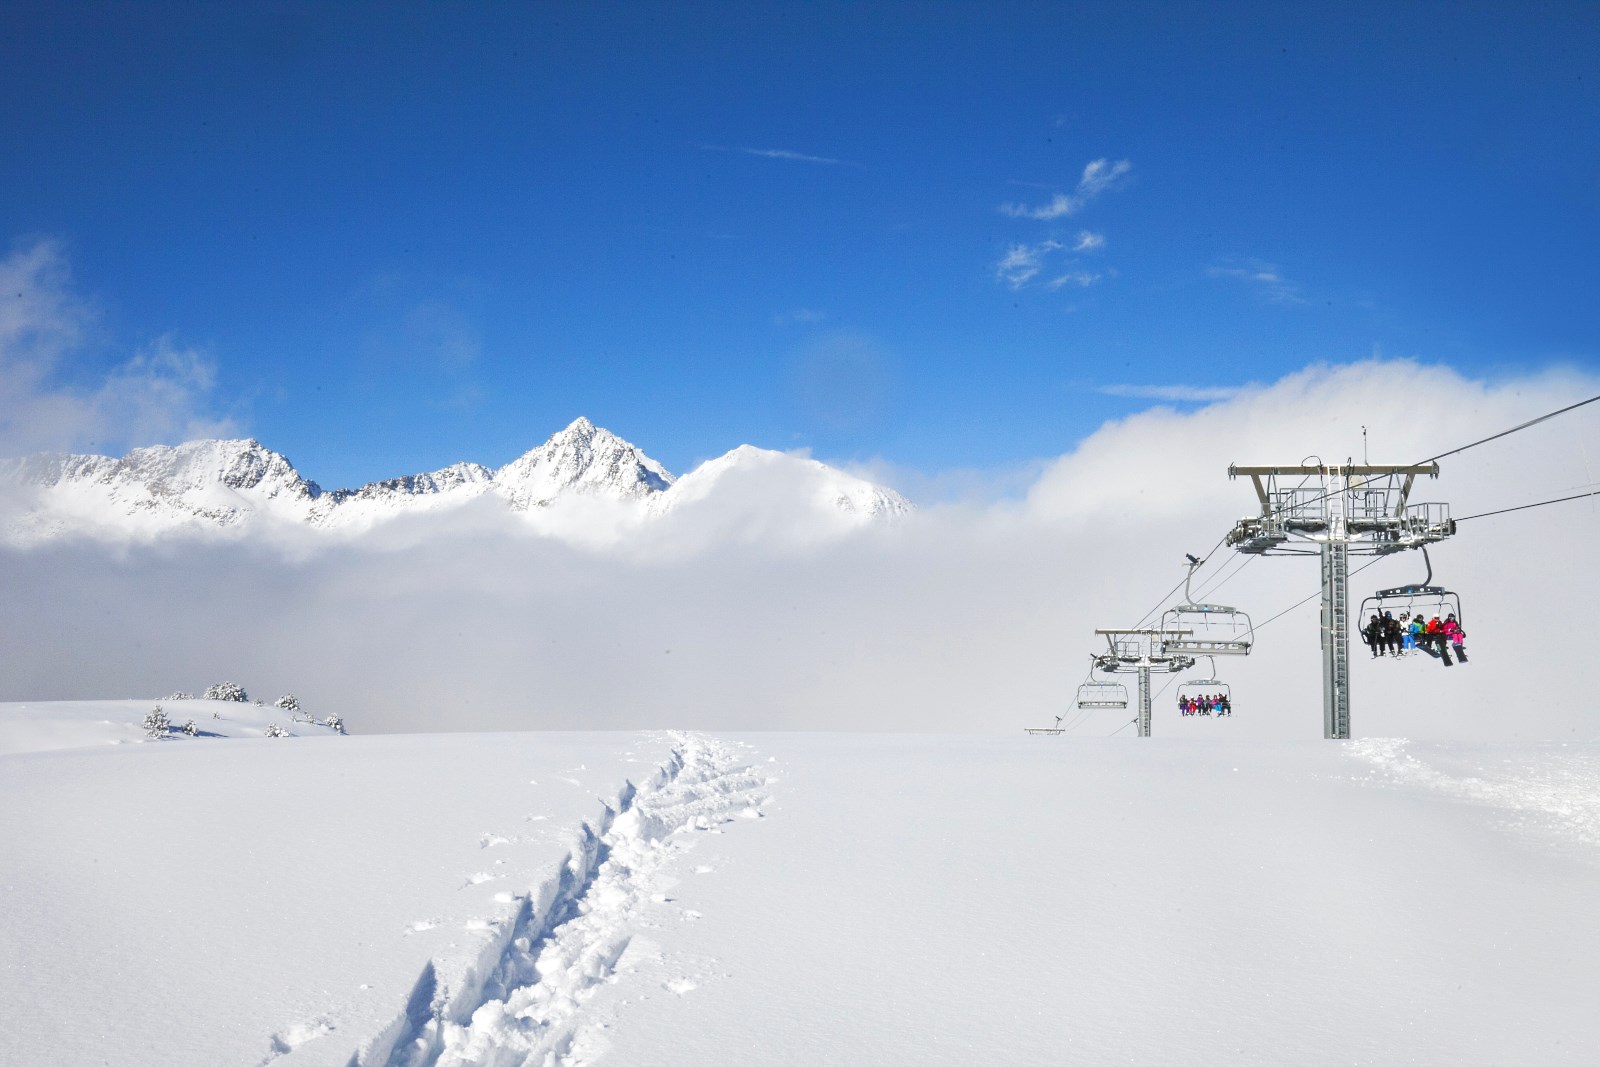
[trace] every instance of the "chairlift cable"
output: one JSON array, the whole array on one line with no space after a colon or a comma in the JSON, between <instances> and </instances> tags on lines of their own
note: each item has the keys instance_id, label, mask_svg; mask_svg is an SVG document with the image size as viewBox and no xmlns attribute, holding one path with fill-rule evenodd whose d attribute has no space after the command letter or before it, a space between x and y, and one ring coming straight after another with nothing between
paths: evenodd
<instances>
[{"instance_id":1,"label":"chairlift cable","mask_svg":"<svg viewBox=\"0 0 1600 1067\"><path fill-rule=\"evenodd\" d=\"M1600 490L1593 491L1509 508L1501 509L1458 518L1454 521L1459 523L1473 519L1497 515L1539 507L1547 505L1592 497L1600 495Z\"/></svg>"},{"instance_id":2,"label":"chairlift cable","mask_svg":"<svg viewBox=\"0 0 1600 1067\"><path fill-rule=\"evenodd\" d=\"M1230 573L1202 589L1196 596L1203 598L1213 593L1235 577L1252 562L1261 557L1257 555L1245 555L1235 553L1239 565Z\"/></svg>"},{"instance_id":3,"label":"chairlift cable","mask_svg":"<svg viewBox=\"0 0 1600 1067\"><path fill-rule=\"evenodd\" d=\"M1192 579L1192 573L1181 580L1135 623L1134 628L1142 627L1150 618L1160 612L1176 592ZM1202 566L1214 559L1216 550L1224 545L1229 533L1224 533L1223 537L1210 549L1202 559Z\"/></svg>"},{"instance_id":4,"label":"chairlift cable","mask_svg":"<svg viewBox=\"0 0 1600 1067\"><path fill-rule=\"evenodd\" d=\"M1429 463L1445 458L1533 426L1568 412L1600 400L1600 394L1587 399L1535 418L1509 429L1422 461L1418 465Z\"/></svg>"},{"instance_id":5,"label":"chairlift cable","mask_svg":"<svg viewBox=\"0 0 1600 1067\"><path fill-rule=\"evenodd\" d=\"M1322 591L1320 587L1317 591L1264 621L1254 626L1257 631L1279 618L1321 595ZM1377 556L1348 573L1352 577L1378 562L1385 557Z\"/></svg>"},{"instance_id":6,"label":"chairlift cable","mask_svg":"<svg viewBox=\"0 0 1600 1067\"><path fill-rule=\"evenodd\" d=\"M1107 737L1114 737L1123 730L1127 729L1128 726L1134 725L1139 721L1137 718L1130 720Z\"/></svg>"},{"instance_id":7,"label":"chairlift cable","mask_svg":"<svg viewBox=\"0 0 1600 1067\"><path fill-rule=\"evenodd\" d=\"M1411 466L1420 466L1449 457L1531 427L1600 400L1600 393L1592 397L1542 415L1500 432L1448 451L1416 462ZM1336 496L1352 492L1356 487L1346 483L1341 489L1324 493L1318 496L1299 503L1299 507L1305 507ZM1302 486L1306 479L1302 477Z\"/></svg>"}]
</instances>

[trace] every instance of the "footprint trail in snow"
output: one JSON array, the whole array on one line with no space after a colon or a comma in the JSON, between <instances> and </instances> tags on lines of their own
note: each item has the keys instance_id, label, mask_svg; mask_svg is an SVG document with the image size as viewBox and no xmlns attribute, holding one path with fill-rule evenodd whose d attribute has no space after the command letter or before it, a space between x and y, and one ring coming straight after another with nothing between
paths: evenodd
<instances>
[{"instance_id":1,"label":"footprint trail in snow","mask_svg":"<svg viewBox=\"0 0 1600 1067\"><path fill-rule=\"evenodd\" d=\"M430 1019L415 1019L415 1027L385 1060L392 1067L542 1067L570 1062L586 1029L585 1004L599 985L615 978L618 961L641 926L643 909L672 881L676 858L690 845L686 833L713 829L740 818L759 818L768 778L748 766L738 746L700 735L675 734L672 755L658 773L642 787L626 789L616 810L608 809L599 828L586 825L547 907L524 897L509 939L475 997L447 1008L437 997Z\"/></svg>"}]
</instances>

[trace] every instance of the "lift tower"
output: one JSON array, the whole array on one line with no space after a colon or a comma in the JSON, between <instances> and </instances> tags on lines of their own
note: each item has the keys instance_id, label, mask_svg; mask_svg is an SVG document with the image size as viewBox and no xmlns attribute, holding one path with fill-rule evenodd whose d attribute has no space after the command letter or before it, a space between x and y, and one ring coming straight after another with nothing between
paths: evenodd
<instances>
[{"instance_id":1,"label":"lift tower","mask_svg":"<svg viewBox=\"0 0 1600 1067\"><path fill-rule=\"evenodd\" d=\"M1179 638L1191 636L1194 631L1187 629L1146 628L1142 629L1096 629L1096 634L1107 638L1109 650L1094 657L1095 667L1108 673L1131 669L1137 671L1139 692L1138 737L1151 737L1152 709L1150 679L1152 672L1174 673L1190 669L1195 663L1194 656L1167 651L1167 642Z\"/></svg>"},{"instance_id":2,"label":"lift tower","mask_svg":"<svg viewBox=\"0 0 1600 1067\"><path fill-rule=\"evenodd\" d=\"M1331 739L1349 739L1348 556L1355 555L1384 555L1441 541L1457 532L1445 503L1409 504L1408 499L1417 475L1438 478L1439 464L1379 465L1346 463L1342 465L1229 466L1229 478L1250 477L1261 507L1261 514L1240 519L1225 540L1241 553L1261 555L1319 555L1321 564L1324 737ZM1296 479L1293 487L1280 487L1280 479Z\"/></svg>"}]
</instances>

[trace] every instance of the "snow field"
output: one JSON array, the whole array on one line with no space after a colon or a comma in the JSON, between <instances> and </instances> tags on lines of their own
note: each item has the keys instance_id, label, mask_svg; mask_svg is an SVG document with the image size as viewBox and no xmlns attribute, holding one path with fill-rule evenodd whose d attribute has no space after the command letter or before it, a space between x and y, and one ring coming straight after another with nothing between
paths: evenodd
<instances>
[{"instance_id":1,"label":"snow field","mask_svg":"<svg viewBox=\"0 0 1600 1067\"><path fill-rule=\"evenodd\" d=\"M1600 1033L1590 1002L1600 983L1600 744L1483 745L1377 740L1348 743L809 734L740 737L656 734L431 735L137 744L0 757L0 993L11 1007L0 1063L234 1064L325 1067L1059 1063L1073 1065L1590 1064Z\"/></svg>"},{"instance_id":2,"label":"snow field","mask_svg":"<svg viewBox=\"0 0 1600 1067\"><path fill-rule=\"evenodd\" d=\"M439 1018L468 1019L520 933L537 948L562 905L587 906L575 893L604 862L602 825L630 805L630 780L649 782L677 763L666 735L501 734L143 744L0 757L0 989L15 1011L0 1062L110 1062L133 1065L386 1063Z\"/></svg>"},{"instance_id":3,"label":"snow field","mask_svg":"<svg viewBox=\"0 0 1600 1067\"><path fill-rule=\"evenodd\" d=\"M1589 1005L1600 978L1600 925L1592 904L1600 885L1600 854L1561 813L1542 811L1550 781L1526 771L1560 755L1559 786L1575 809L1600 803L1600 746L1392 746L1432 773L1395 777L1362 750L1336 743L762 735L759 744L783 778L760 833L719 838L710 876L693 879L676 895L703 918L659 933L663 952L698 963L696 991L671 997L634 983L602 990L595 1009L614 1013L609 1063L678 1067L709 1064L1221 1064L1589 1064L1600 1041L1600 1025ZM1479 782L1468 798L1458 783L1458 763Z\"/></svg>"}]
</instances>

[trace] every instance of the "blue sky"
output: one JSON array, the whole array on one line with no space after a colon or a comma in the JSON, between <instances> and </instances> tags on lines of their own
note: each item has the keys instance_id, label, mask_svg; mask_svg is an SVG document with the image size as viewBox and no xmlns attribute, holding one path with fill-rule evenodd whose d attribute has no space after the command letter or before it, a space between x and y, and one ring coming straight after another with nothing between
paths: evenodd
<instances>
[{"instance_id":1,"label":"blue sky","mask_svg":"<svg viewBox=\"0 0 1600 1067\"><path fill-rule=\"evenodd\" d=\"M502 465L582 413L636 442L677 473L743 442L923 470L1002 469L1063 452L1104 421L1170 398L1277 377L1313 362L1405 356L1488 377L1549 363L1600 366L1600 9L1592 4L1005 4L71 5L19 3L0 12L0 252L53 242L93 323L40 388L87 391L157 343L196 353L216 379L193 403L283 452L324 485L348 485L468 459Z\"/></svg>"}]
</instances>

